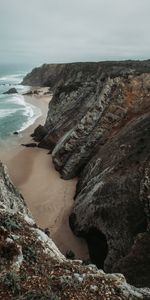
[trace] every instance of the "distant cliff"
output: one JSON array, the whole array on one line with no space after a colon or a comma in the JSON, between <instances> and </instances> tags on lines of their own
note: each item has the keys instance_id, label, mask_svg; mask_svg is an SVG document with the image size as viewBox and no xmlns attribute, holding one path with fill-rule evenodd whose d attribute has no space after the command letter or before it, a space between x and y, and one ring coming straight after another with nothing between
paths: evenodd
<instances>
[{"instance_id":1,"label":"distant cliff","mask_svg":"<svg viewBox=\"0 0 150 300\"><path fill-rule=\"evenodd\" d=\"M89 62L83 63L81 62L77 63L55 64L43 64L42 66L32 69L31 73L27 74L23 80L22 84L26 85L37 86L50 86L53 90L53 88L61 83L68 84L72 82L79 82L86 81L87 78L96 75L97 72L104 73L108 75L115 76L123 74L129 73L134 70L134 72L140 73L149 71L150 65L150 60L144 61L143 62L137 61L132 61L128 61L112 62Z\"/></svg>"},{"instance_id":2,"label":"distant cliff","mask_svg":"<svg viewBox=\"0 0 150 300\"><path fill-rule=\"evenodd\" d=\"M70 179L78 175L79 179L76 192L74 208L70 218L70 225L75 234L84 237L87 241L92 261L108 272L116 271L125 274L129 282L137 286L150 286L150 257L149 253L150 243L150 157L149 153L150 141L149 137L150 133L150 61L125 61L120 62L83 63L58 65L45 65L38 69L33 70L24 80L24 84L32 85L35 72L37 85L49 85L53 91L53 97L49 105L49 112L44 127L40 126L36 129L33 135L35 140L39 142L39 147L45 147L50 149L55 167L64 179Z\"/></svg>"}]
</instances>

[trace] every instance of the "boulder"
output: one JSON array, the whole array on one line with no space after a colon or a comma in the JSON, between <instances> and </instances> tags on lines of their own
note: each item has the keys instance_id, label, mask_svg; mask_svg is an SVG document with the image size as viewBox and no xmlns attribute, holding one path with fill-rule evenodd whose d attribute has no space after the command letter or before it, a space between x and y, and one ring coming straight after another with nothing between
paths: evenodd
<instances>
[{"instance_id":1,"label":"boulder","mask_svg":"<svg viewBox=\"0 0 150 300\"><path fill-rule=\"evenodd\" d=\"M32 90L29 91L23 94L24 96L26 95L29 96L27 95L32 95L33 94Z\"/></svg>"},{"instance_id":2,"label":"boulder","mask_svg":"<svg viewBox=\"0 0 150 300\"><path fill-rule=\"evenodd\" d=\"M20 144L25 147L29 147L33 148L37 147L37 144L35 143L29 143L25 144Z\"/></svg>"},{"instance_id":3,"label":"boulder","mask_svg":"<svg viewBox=\"0 0 150 300\"><path fill-rule=\"evenodd\" d=\"M31 135L35 141L39 142L47 135L47 131L45 127L41 125L39 125L34 131Z\"/></svg>"},{"instance_id":4,"label":"boulder","mask_svg":"<svg viewBox=\"0 0 150 300\"><path fill-rule=\"evenodd\" d=\"M3 93L4 94L14 94L18 93L16 89L17 88L10 88L9 90Z\"/></svg>"}]
</instances>

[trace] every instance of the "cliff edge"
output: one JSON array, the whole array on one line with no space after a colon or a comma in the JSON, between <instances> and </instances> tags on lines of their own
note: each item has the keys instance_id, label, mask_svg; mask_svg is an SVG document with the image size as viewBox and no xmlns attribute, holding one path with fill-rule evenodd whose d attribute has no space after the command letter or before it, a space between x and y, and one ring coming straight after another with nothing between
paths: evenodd
<instances>
[{"instance_id":1,"label":"cliff edge","mask_svg":"<svg viewBox=\"0 0 150 300\"><path fill-rule=\"evenodd\" d=\"M6 168L0 162L0 262L0 299L24 300L33 299L44 300L53 299L57 300L76 299L90 300L107 299L124 300L131 299L135 300L142 299L150 299L150 293L148 289L137 289L127 284L122 274L105 274L102 270L98 270L94 265L84 266L81 261L76 261L66 260L49 237L36 225L31 214L26 206L23 198L19 192L14 186L9 177Z\"/></svg>"}]
</instances>

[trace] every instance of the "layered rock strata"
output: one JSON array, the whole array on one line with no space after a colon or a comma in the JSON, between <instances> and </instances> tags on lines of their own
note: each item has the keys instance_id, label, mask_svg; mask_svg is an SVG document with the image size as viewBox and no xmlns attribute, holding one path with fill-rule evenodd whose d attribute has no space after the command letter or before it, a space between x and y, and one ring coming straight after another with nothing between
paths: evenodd
<instances>
[{"instance_id":1,"label":"layered rock strata","mask_svg":"<svg viewBox=\"0 0 150 300\"><path fill-rule=\"evenodd\" d=\"M36 130L33 136L39 142L39 146L46 147L52 152L53 161L56 168L64 179L68 179L79 176L73 211L70 217L70 225L75 234L86 238L89 248L90 255L93 262L108 272L119 271L125 274L130 283L140 286L150 286L150 258L148 251L150 244L149 234L150 208L150 181L149 150L150 142L149 138L150 130L150 61L138 62L127 62L90 63L63 65L57 65L51 69L51 65L45 66L33 72L26 77L24 83L32 83L33 73L42 74L47 81L39 76L41 85L49 84L54 94L49 106L49 111L44 127ZM46 68L47 72L43 73Z\"/></svg>"}]
</instances>

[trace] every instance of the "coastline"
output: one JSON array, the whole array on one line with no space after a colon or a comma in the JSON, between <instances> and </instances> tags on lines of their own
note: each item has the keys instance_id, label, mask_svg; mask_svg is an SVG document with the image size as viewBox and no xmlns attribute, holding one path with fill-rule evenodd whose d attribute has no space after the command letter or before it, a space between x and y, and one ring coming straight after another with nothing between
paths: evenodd
<instances>
[{"instance_id":1,"label":"coastline","mask_svg":"<svg viewBox=\"0 0 150 300\"><path fill-rule=\"evenodd\" d=\"M51 155L47 155L48 151L44 149L36 148L25 148L21 146L21 143L27 143L31 141L30 135L39 124L44 124L46 117L48 108L48 104L50 100L50 95L40 95L36 96L24 96L26 101L41 108L42 115L35 120L35 122L17 136L12 136L6 143L5 148L1 147L0 152L1 160L7 165L10 176L13 182L21 192L37 224L44 229L48 228L50 232L50 236L63 254L66 254L67 251L72 250L75 254L76 258L83 259L88 258L88 253L87 246L84 240L77 238L72 232L69 226L68 217L74 202L73 198L75 191L77 179L66 181L60 178L59 173L54 168L52 161Z\"/></svg>"}]
</instances>

